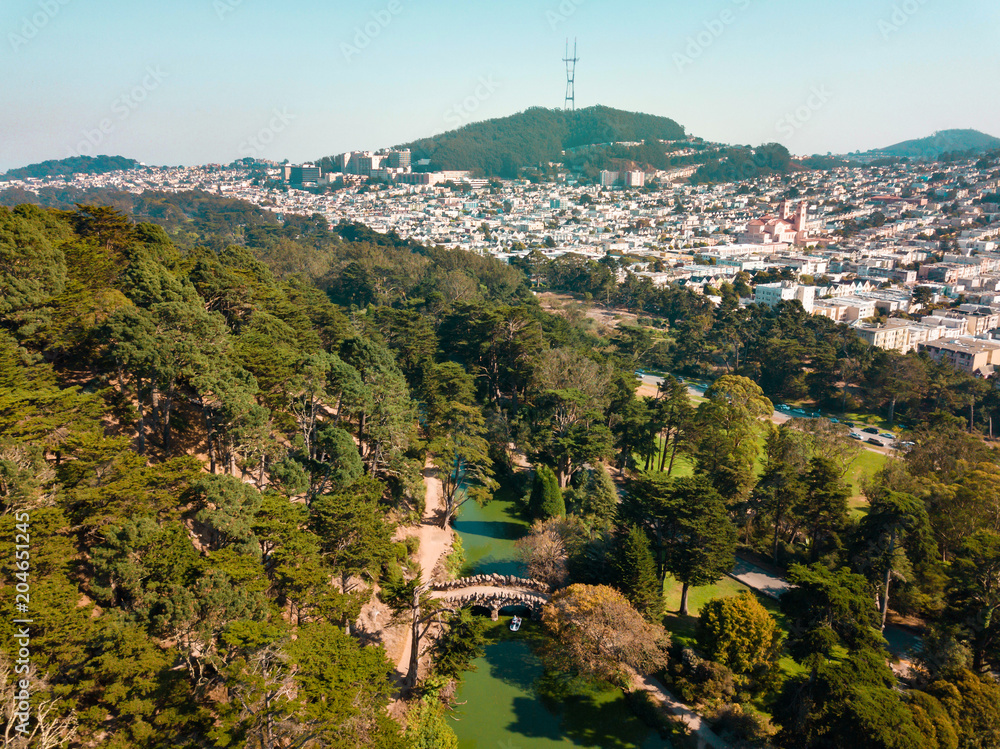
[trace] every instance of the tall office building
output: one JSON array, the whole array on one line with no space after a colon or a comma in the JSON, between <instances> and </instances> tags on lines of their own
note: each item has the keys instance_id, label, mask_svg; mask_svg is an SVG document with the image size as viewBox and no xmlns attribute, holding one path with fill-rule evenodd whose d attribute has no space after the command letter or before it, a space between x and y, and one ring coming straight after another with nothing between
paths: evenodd
<instances>
[{"instance_id":1,"label":"tall office building","mask_svg":"<svg viewBox=\"0 0 1000 749\"><path fill-rule=\"evenodd\" d=\"M411 153L409 149L405 149L400 151L391 151L388 157L388 167L392 169L402 169L407 170L411 168Z\"/></svg>"},{"instance_id":2,"label":"tall office building","mask_svg":"<svg viewBox=\"0 0 1000 749\"><path fill-rule=\"evenodd\" d=\"M284 176L287 183L294 185L317 184L322 176L322 169L313 164L304 164L297 166L284 166Z\"/></svg>"}]
</instances>

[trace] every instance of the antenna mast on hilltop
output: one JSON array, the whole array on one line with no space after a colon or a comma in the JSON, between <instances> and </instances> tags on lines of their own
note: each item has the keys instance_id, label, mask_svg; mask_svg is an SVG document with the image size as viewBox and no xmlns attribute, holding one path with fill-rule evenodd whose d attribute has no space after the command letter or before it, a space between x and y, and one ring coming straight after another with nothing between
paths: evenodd
<instances>
[{"instance_id":1,"label":"antenna mast on hilltop","mask_svg":"<svg viewBox=\"0 0 1000 749\"><path fill-rule=\"evenodd\" d=\"M567 77L566 97L563 109L575 111L575 82L576 64L579 60L577 53L577 40L574 38L574 50L572 59L569 55L568 37L566 43L566 56L563 61L566 63Z\"/></svg>"}]
</instances>

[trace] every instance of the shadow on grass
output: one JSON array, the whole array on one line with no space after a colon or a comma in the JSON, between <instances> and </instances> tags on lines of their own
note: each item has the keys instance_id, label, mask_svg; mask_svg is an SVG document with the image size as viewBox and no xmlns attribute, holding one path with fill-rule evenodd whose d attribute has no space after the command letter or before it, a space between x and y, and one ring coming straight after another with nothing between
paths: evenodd
<instances>
[{"instance_id":1,"label":"shadow on grass","mask_svg":"<svg viewBox=\"0 0 1000 749\"><path fill-rule=\"evenodd\" d=\"M691 615L687 615L683 616L675 612L670 612L665 614L662 621L663 625L671 635L674 642L679 642L685 645L694 645L696 640L698 617Z\"/></svg>"}]
</instances>

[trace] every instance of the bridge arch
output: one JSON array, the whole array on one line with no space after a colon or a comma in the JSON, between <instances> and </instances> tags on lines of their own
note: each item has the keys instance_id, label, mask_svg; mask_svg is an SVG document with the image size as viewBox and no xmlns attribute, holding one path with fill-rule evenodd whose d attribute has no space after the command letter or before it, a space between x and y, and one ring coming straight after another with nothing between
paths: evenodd
<instances>
[{"instance_id":1,"label":"bridge arch","mask_svg":"<svg viewBox=\"0 0 1000 749\"><path fill-rule=\"evenodd\" d=\"M539 619L543 609L550 599L549 586L539 581L506 575L493 574L474 576L431 586L432 594L449 608L479 607L490 611L492 620L497 621L501 609L516 606L528 609L532 618Z\"/></svg>"}]
</instances>

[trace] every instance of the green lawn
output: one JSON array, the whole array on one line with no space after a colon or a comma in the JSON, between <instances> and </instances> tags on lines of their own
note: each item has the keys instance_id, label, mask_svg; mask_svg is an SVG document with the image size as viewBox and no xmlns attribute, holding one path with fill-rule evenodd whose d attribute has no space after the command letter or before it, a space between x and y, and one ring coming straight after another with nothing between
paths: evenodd
<instances>
[{"instance_id":1,"label":"green lawn","mask_svg":"<svg viewBox=\"0 0 1000 749\"><path fill-rule=\"evenodd\" d=\"M689 592L689 615L681 617L677 612L680 606L681 584L668 575L664 584L664 604L667 612L663 619L663 624L675 641L685 645L695 645L698 616L702 607L713 598L733 596L752 589L727 575L712 585L691 588ZM777 601L769 597L757 594L757 598L775 619L779 628L787 633L787 622L780 610ZM795 661L786 652L779 661L779 666L785 678L805 673L806 669ZM757 704L758 709L765 709L763 705Z\"/></svg>"},{"instance_id":2,"label":"green lawn","mask_svg":"<svg viewBox=\"0 0 1000 749\"><path fill-rule=\"evenodd\" d=\"M850 484L853 496L861 496L861 484L863 478L869 478L882 469L889 459L888 455L864 449L852 463L848 470L847 478Z\"/></svg>"},{"instance_id":3,"label":"green lawn","mask_svg":"<svg viewBox=\"0 0 1000 749\"><path fill-rule=\"evenodd\" d=\"M885 454L863 449L851 464L846 475L852 498L852 509L859 510L867 506L863 499L861 488L863 478L869 478L882 469L890 458ZM672 476L681 477L687 477L693 475L694 465L692 458L680 454L675 460ZM763 438L760 438L757 460L757 475L763 474L765 457L764 451ZM663 448L663 441L658 438L658 449L652 465L658 467ZM643 467L644 461L637 455L633 455L636 465Z\"/></svg>"}]
</instances>

